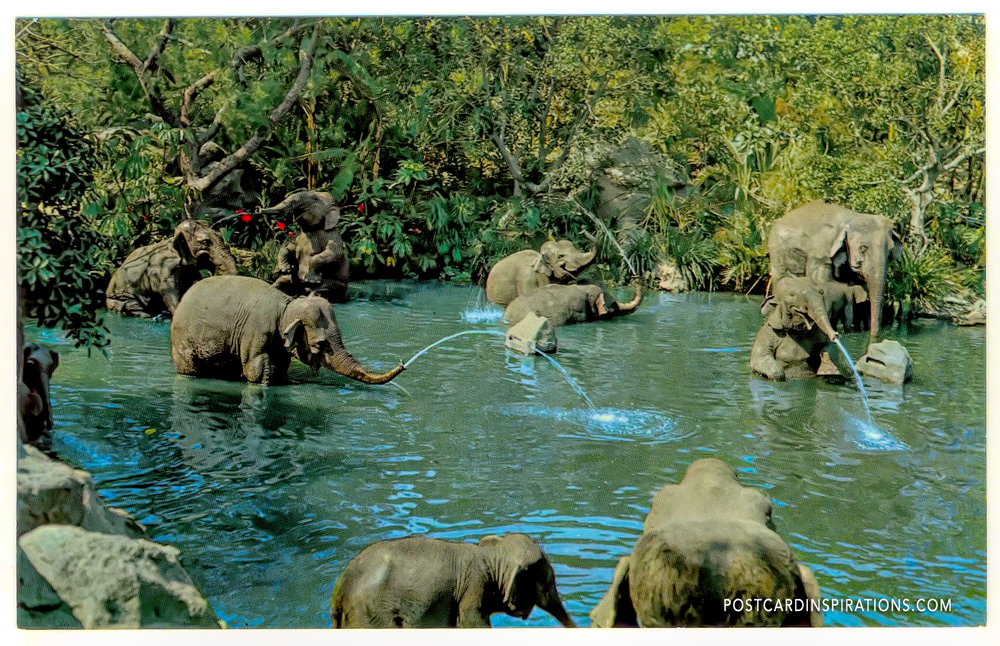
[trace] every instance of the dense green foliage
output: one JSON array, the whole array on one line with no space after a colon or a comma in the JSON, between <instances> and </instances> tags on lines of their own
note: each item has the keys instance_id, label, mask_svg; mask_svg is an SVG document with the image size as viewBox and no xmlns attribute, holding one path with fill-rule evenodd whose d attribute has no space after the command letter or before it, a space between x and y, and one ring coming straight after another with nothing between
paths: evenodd
<instances>
[{"instance_id":1,"label":"dense green foliage","mask_svg":"<svg viewBox=\"0 0 1000 646\"><path fill-rule=\"evenodd\" d=\"M107 264L92 259L84 273L115 265L131 248L165 235L188 213L211 219L233 245L251 250L248 270L267 279L287 223L252 213L257 204L273 205L293 189L327 189L344 207L341 225L355 275L479 279L497 258L555 236L585 244L584 229L599 234L603 273L611 280L629 280L630 265L650 284L668 259L694 289L764 290L768 268L765 239L771 222L792 207L817 197L891 217L908 245L907 257L893 271L889 291L900 312L937 307L943 295L961 287L982 295L984 271L985 21L982 16L787 16L240 19L18 21L17 64L23 83L44 93L51 114L68 114L93 148L73 195L84 235L100 234ZM207 170L250 141L257 146L241 168L241 191L219 197ZM48 182L36 153L30 165L18 165L22 192ZM636 195L632 212L606 207L609 180ZM192 150L209 140L222 152L193 170ZM22 257L22 283L33 260L26 239ZM622 163L621 151L635 149L634 167ZM629 258L625 261L604 230L610 230Z\"/></svg>"}]
</instances>

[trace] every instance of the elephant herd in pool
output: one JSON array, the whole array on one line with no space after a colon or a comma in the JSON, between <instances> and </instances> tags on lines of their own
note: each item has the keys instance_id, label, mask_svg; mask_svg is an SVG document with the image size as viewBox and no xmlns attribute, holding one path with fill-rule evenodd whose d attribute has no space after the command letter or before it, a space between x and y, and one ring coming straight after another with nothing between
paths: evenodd
<instances>
[{"instance_id":1,"label":"elephant herd in pool","mask_svg":"<svg viewBox=\"0 0 1000 646\"><path fill-rule=\"evenodd\" d=\"M201 221L185 220L168 240L135 250L112 277L106 294L109 311L144 317L169 312L171 352L176 371L186 375L274 384L284 381L292 356L316 370L323 366L363 383L384 384L405 370L402 364L383 373L369 372L345 350L331 302L344 299L349 279L343 243L335 228L340 212L327 193L296 193L266 212L283 214L301 225L301 232L280 251L274 284L237 274L236 263L221 236ZM589 615L593 626L822 625L817 581L774 529L769 499L757 488L743 486L730 466L714 458L692 462L679 483L666 485L654 497L641 534L629 555L618 560L609 589ZM536 605L565 626L576 626L562 605L551 564L540 546L526 534L484 537L475 544L414 537L379 542L364 549L348 565L334 587L330 616L333 627L489 626L492 613L525 618ZM859 323L867 322L873 339L879 330L887 263L901 251L888 217L857 213L836 205L812 201L774 222L769 239L772 295L763 303L764 322L751 348L750 369L773 380L825 374L821 356L826 344ZM596 246L585 253L564 239L510 255L496 263L486 281L486 297L505 308L504 318L512 325L531 312L559 326L635 312L643 296L637 282L634 299L619 304L603 284L579 278L596 259ZM20 358L19 431L24 442L39 443L53 425L47 389L59 355L32 343ZM772 604L726 604L737 599L771 599ZM201 280L201 270L220 273Z\"/></svg>"}]
</instances>

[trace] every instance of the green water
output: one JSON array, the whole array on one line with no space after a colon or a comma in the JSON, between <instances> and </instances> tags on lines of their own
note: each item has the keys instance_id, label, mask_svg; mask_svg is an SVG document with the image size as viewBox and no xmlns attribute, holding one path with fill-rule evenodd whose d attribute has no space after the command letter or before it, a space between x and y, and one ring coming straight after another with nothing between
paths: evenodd
<instances>
[{"instance_id":1,"label":"green water","mask_svg":"<svg viewBox=\"0 0 1000 646\"><path fill-rule=\"evenodd\" d=\"M815 573L825 598L951 599L950 612L829 612L828 625L973 625L985 622L985 330L924 320L886 335L904 342L914 360L914 381L902 387L866 382L876 429L868 428L858 389L852 381L771 383L749 375L749 350L761 320L758 300L730 295L652 293L632 316L558 329L558 360L599 408L596 414L548 361L505 353L501 336L467 334L433 348L391 385L367 386L293 362L288 386L271 387L179 377L170 360L168 323L108 316L113 342L108 360L74 349L55 333L28 328L27 337L57 347L62 359L54 378L55 448L63 458L92 472L103 497L145 522L153 539L179 547L191 577L231 627L328 627L331 587L349 559L373 541L412 534L460 540L523 530L537 538L551 558L567 609L580 625L607 588L617 559L632 550L654 490L679 478L690 461L713 454L738 468L745 483L763 488L774 501L777 529ZM437 284L373 283L363 289L378 296L335 307L348 348L368 369L384 371L445 335L468 329L504 329L467 312L482 303L481 289ZM557 625L537 608L527 622L497 615L493 625ZM854 358L864 352L867 334L849 334L843 342Z\"/></svg>"}]
</instances>

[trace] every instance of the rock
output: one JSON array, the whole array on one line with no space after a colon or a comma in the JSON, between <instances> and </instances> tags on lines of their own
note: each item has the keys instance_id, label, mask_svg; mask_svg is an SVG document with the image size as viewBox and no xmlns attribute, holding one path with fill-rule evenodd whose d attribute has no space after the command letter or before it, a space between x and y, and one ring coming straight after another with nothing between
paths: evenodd
<instances>
[{"instance_id":1,"label":"rock","mask_svg":"<svg viewBox=\"0 0 1000 646\"><path fill-rule=\"evenodd\" d=\"M956 325L963 326L986 325L986 301L982 299L976 301L966 313L953 319Z\"/></svg>"},{"instance_id":2,"label":"rock","mask_svg":"<svg viewBox=\"0 0 1000 646\"><path fill-rule=\"evenodd\" d=\"M659 279L659 288L665 291L678 293L691 291L691 287L687 280L680 271L673 259L668 259L659 263L657 267L657 275Z\"/></svg>"},{"instance_id":3,"label":"rock","mask_svg":"<svg viewBox=\"0 0 1000 646\"><path fill-rule=\"evenodd\" d=\"M24 445L25 456L17 461L17 536L22 535L42 525L53 523L78 526L90 531L134 537L143 537L145 533L144 527L124 511L107 507L96 491L90 474L49 458L33 446Z\"/></svg>"},{"instance_id":4,"label":"rock","mask_svg":"<svg viewBox=\"0 0 1000 646\"><path fill-rule=\"evenodd\" d=\"M554 329L547 318L538 316L533 312L529 312L522 320L507 330L505 341L505 347L528 356L534 355L536 351L549 353L557 351L557 342Z\"/></svg>"},{"instance_id":5,"label":"rock","mask_svg":"<svg viewBox=\"0 0 1000 646\"><path fill-rule=\"evenodd\" d=\"M887 340L869 345L868 352L859 359L855 366L859 374L870 376L891 383L903 383L912 379L912 360L906 348L898 342L893 340Z\"/></svg>"},{"instance_id":6,"label":"rock","mask_svg":"<svg viewBox=\"0 0 1000 646\"><path fill-rule=\"evenodd\" d=\"M18 586L19 626L23 628L47 628L74 625L65 614L67 608L79 626L86 628L219 628L220 623L211 606L196 588L180 563L178 549L146 540L93 532L77 527L53 524L36 528L19 538Z\"/></svg>"}]
</instances>

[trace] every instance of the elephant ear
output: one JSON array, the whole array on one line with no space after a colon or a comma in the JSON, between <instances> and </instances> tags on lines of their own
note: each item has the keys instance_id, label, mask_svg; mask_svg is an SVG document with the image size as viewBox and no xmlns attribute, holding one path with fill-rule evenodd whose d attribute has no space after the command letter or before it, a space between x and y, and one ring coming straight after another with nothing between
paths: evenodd
<instances>
[{"instance_id":1,"label":"elephant ear","mask_svg":"<svg viewBox=\"0 0 1000 646\"><path fill-rule=\"evenodd\" d=\"M631 600L629 579L630 557L623 557L618 561L610 587L597 605L590 613L591 626L598 628L609 628L617 626L638 626L636 612Z\"/></svg>"},{"instance_id":2,"label":"elephant ear","mask_svg":"<svg viewBox=\"0 0 1000 646\"><path fill-rule=\"evenodd\" d=\"M890 242L889 261L897 261L902 257L903 249L903 244L901 239L894 229L892 230L890 236Z\"/></svg>"},{"instance_id":3,"label":"elephant ear","mask_svg":"<svg viewBox=\"0 0 1000 646\"><path fill-rule=\"evenodd\" d=\"M284 329L282 333L285 347L291 351L295 350L301 345L304 334L304 325L301 319L296 319Z\"/></svg>"},{"instance_id":4,"label":"elephant ear","mask_svg":"<svg viewBox=\"0 0 1000 646\"><path fill-rule=\"evenodd\" d=\"M179 226L174 235L172 245L180 257L183 264L194 264L196 259L188 241L187 237Z\"/></svg>"},{"instance_id":5,"label":"elephant ear","mask_svg":"<svg viewBox=\"0 0 1000 646\"><path fill-rule=\"evenodd\" d=\"M868 301L868 294L866 289L862 286L858 285L854 285L852 288L853 303L863 303Z\"/></svg>"},{"instance_id":6,"label":"elephant ear","mask_svg":"<svg viewBox=\"0 0 1000 646\"><path fill-rule=\"evenodd\" d=\"M325 214L324 230L332 230L337 224L341 215L339 207L334 206Z\"/></svg>"},{"instance_id":7,"label":"elephant ear","mask_svg":"<svg viewBox=\"0 0 1000 646\"><path fill-rule=\"evenodd\" d=\"M833 240L833 242L828 252L828 257L831 259L835 273L848 259L849 255L847 240L849 229L848 224L842 224L839 228Z\"/></svg>"},{"instance_id":8,"label":"elephant ear","mask_svg":"<svg viewBox=\"0 0 1000 646\"><path fill-rule=\"evenodd\" d=\"M769 315L776 307L774 296L772 295L765 299L762 305L761 309L761 313L764 318L767 318Z\"/></svg>"},{"instance_id":9,"label":"elephant ear","mask_svg":"<svg viewBox=\"0 0 1000 646\"><path fill-rule=\"evenodd\" d=\"M532 265L532 270L547 277L551 276L553 272L551 267L546 260L544 254L540 253L537 259Z\"/></svg>"}]
</instances>

